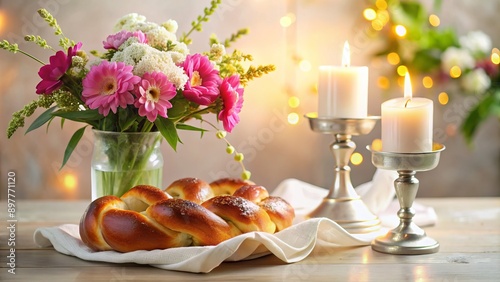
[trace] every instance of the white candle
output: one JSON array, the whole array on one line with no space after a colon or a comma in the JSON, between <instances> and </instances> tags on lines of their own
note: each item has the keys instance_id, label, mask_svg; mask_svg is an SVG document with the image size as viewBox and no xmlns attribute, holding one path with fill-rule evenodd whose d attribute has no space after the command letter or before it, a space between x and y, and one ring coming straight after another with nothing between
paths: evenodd
<instances>
[{"instance_id":1,"label":"white candle","mask_svg":"<svg viewBox=\"0 0 500 282\"><path fill-rule=\"evenodd\" d=\"M412 98L412 93L410 79L408 73L405 77L404 94L404 98L397 98L384 102L381 106L382 146L382 150L388 152L412 153L419 152L427 152L432 151L433 112L433 101L425 98Z\"/></svg>"},{"instance_id":2,"label":"white candle","mask_svg":"<svg viewBox=\"0 0 500 282\"><path fill-rule=\"evenodd\" d=\"M345 41L342 60L342 66L320 66L319 69L318 95L319 96L318 113L318 117L353 118L364 118L367 116L368 98L368 67L365 66L355 67L350 66L350 56L349 45Z\"/></svg>"}]
</instances>

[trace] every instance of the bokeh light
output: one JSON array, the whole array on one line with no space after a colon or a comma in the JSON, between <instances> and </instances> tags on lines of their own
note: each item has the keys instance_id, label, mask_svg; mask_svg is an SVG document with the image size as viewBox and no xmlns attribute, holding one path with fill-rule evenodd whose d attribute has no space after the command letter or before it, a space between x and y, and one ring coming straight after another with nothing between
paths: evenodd
<instances>
[{"instance_id":1,"label":"bokeh light","mask_svg":"<svg viewBox=\"0 0 500 282\"><path fill-rule=\"evenodd\" d=\"M297 113L293 112L291 113L289 113L287 119L289 124L294 125L296 125L299 121L299 115Z\"/></svg>"},{"instance_id":2,"label":"bokeh light","mask_svg":"<svg viewBox=\"0 0 500 282\"><path fill-rule=\"evenodd\" d=\"M381 151L382 149L382 140L377 138L373 140L371 145L371 149L375 151Z\"/></svg>"},{"instance_id":3,"label":"bokeh light","mask_svg":"<svg viewBox=\"0 0 500 282\"><path fill-rule=\"evenodd\" d=\"M403 37L407 34L407 31L405 27L401 25L396 25L395 28L395 32L398 36Z\"/></svg>"},{"instance_id":4,"label":"bokeh light","mask_svg":"<svg viewBox=\"0 0 500 282\"><path fill-rule=\"evenodd\" d=\"M75 174L73 173L68 172L63 174L62 175L62 184L65 190L72 191L76 188L77 184L77 178Z\"/></svg>"},{"instance_id":5,"label":"bokeh light","mask_svg":"<svg viewBox=\"0 0 500 282\"><path fill-rule=\"evenodd\" d=\"M374 20L375 18L376 20L377 14L374 9L368 8L364 10L363 13L364 18L370 21Z\"/></svg>"},{"instance_id":6,"label":"bokeh light","mask_svg":"<svg viewBox=\"0 0 500 282\"><path fill-rule=\"evenodd\" d=\"M405 76L408 71L407 67L405 65L401 65L397 67L397 71L398 75L403 77L404 76Z\"/></svg>"},{"instance_id":7,"label":"bokeh light","mask_svg":"<svg viewBox=\"0 0 500 282\"><path fill-rule=\"evenodd\" d=\"M433 79L429 76L424 76L422 80L422 83L425 88L432 88L433 84Z\"/></svg>"},{"instance_id":8,"label":"bokeh light","mask_svg":"<svg viewBox=\"0 0 500 282\"><path fill-rule=\"evenodd\" d=\"M432 26L436 27L440 25L440 19L437 15L433 14L432 13L429 17L429 22Z\"/></svg>"},{"instance_id":9,"label":"bokeh light","mask_svg":"<svg viewBox=\"0 0 500 282\"><path fill-rule=\"evenodd\" d=\"M350 160L353 165L360 165L363 161L363 157L360 153L356 152L352 154Z\"/></svg>"},{"instance_id":10,"label":"bokeh light","mask_svg":"<svg viewBox=\"0 0 500 282\"><path fill-rule=\"evenodd\" d=\"M307 72L311 70L312 68L312 67L311 63L307 60L304 59L299 62L299 69L302 71Z\"/></svg>"},{"instance_id":11,"label":"bokeh light","mask_svg":"<svg viewBox=\"0 0 500 282\"><path fill-rule=\"evenodd\" d=\"M387 8L387 2L384 0L377 0L375 4L378 9L382 10L386 10Z\"/></svg>"},{"instance_id":12,"label":"bokeh light","mask_svg":"<svg viewBox=\"0 0 500 282\"><path fill-rule=\"evenodd\" d=\"M280 18L280 25L283 27L288 27L295 22L296 19L295 14L291 13L288 13L288 14Z\"/></svg>"},{"instance_id":13,"label":"bokeh light","mask_svg":"<svg viewBox=\"0 0 500 282\"><path fill-rule=\"evenodd\" d=\"M390 81L387 77L383 76L379 76L381 77L378 77L377 82L378 87L382 89L388 89L390 86Z\"/></svg>"},{"instance_id":14,"label":"bokeh light","mask_svg":"<svg viewBox=\"0 0 500 282\"><path fill-rule=\"evenodd\" d=\"M300 103L300 99L298 97L294 96L293 96L288 99L288 104L291 108L295 108L299 107Z\"/></svg>"},{"instance_id":15,"label":"bokeh light","mask_svg":"<svg viewBox=\"0 0 500 282\"><path fill-rule=\"evenodd\" d=\"M450 70L450 75L452 78L456 78L460 77L462 72L460 68L461 67L455 66L453 66Z\"/></svg>"},{"instance_id":16,"label":"bokeh light","mask_svg":"<svg viewBox=\"0 0 500 282\"><path fill-rule=\"evenodd\" d=\"M392 65L396 65L400 63L400 58L398 54L394 52L392 52L387 55L387 59L388 63Z\"/></svg>"},{"instance_id":17,"label":"bokeh light","mask_svg":"<svg viewBox=\"0 0 500 282\"><path fill-rule=\"evenodd\" d=\"M447 93L445 92L441 92L438 96L438 100L441 105L446 105L449 101L449 97Z\"/></svg>"}]
</instances>

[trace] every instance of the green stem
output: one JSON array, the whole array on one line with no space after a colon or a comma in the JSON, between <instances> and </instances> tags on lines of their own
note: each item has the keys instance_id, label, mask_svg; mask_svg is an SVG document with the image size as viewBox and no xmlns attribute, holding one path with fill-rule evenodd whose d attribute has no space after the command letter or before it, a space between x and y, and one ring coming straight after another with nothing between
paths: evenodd
<instances>
[{"instance_id":1,"label":"green stem","mask_svg":"<svg viewBox=\"0 0 500 282\"><path fill-rule=\"evenodd\" d=\"M20 53L25 55L34 60L42 64L43 65L45 65L45 63L37 58L21 50L18 50L19 53L20 51Z\"/></svg>"},{"instance_id":2,"label":"green stem","mask_svg":"<svg viewBox=\"0 0 500 282\"><path fill-rule=\"evenodd\" d=\"M210 106L193 112L187 115L180 120L181 123L186 121L195 116L200 114L201 115L207 113L209 113L211 109L216 109L216 108L215 104L214 106Z\"/></svg>"}]
</instances>

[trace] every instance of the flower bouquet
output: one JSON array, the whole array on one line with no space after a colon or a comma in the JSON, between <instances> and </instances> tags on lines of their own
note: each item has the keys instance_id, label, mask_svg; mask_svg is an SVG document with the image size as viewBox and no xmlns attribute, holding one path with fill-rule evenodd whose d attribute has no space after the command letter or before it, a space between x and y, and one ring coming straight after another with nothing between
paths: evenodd
<instances>
[{"instance_id":1,"label":"flower bouquet","mask_svg":"<svg viewBox=\"0 0 500 282\"><path fill-rule=\"evenodd\" d=\"M210 48L206 53L190 53L188 46L192 43L189 37L193 31L201 31L203 22L207 22L221 1L213 0L200 16L191 23L191 29L177 37L177 21L169 20L161 24L146 21L145 17L134 13L126 15L117 21L113 33L103 40L103 52L94 51L84 52L82 43L73 41L64 35L55 18L43 8L38 13L54 30L59 39L59 45L64 50L54 50L41 36L25 35L25 40L56 53L49 58L48 64L19 49L18 45L4 40L0 42L0 47L13 53L22 53L42 64L38 73L41 79L36 88L37 98L22 109L14 113L7 132L9 138L24 124L25 118L33 115L38 107L47 109L38 116L27 130L29 132L53 121L56 117L77 122L86 124L73 134L65 151L62 166L66 163L87 128L91 128L97 133L107 132L117 134L103 145L99 163L101 170L93 171L92 177L98 177L107 194L119 194L139 183L150 182L138 175L146 170L153 171L149 176L161 180L161 166L147 167L149 163L163 164L158 155L151 155L162 138L175 150L179 140L178 130L205 132L205 128L188 124L189 120L195 119L207 124L217 131L217 136L227 143L227 152L234 155L238 162L244 157L233 148L225 137L226 132L231 132L238 122L243 103L244 88L249 81L274 70L274 65L244 66L253 57L236 50L226 54L226 49L241 36L247 33L247 29L241 29L221 43L214 34L209 38ZM202 117L207 114L212 114L222 123L224 131ZM242 177L248 179L251 174L242 165ZM125 137L128 132L135 137Z\"/></svg>"}]
</instances>

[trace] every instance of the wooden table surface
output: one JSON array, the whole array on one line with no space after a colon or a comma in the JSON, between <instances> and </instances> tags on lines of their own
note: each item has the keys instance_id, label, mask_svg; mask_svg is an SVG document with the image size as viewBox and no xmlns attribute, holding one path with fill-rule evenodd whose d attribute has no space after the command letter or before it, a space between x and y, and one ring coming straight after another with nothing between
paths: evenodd
<instances>
[{"instance_id":1,"label":"wooden table surface","mask_svg":"<svg viewBox=\"0 0 500 282\"><path fill-rule=\"evenodd\" d=\"M12 236L9 227L6 202L2 202L1 219L4 223L4 227L0 229L0 247L1 251L0 281L156 281L160 280L181 281L245 281L249 280L268 281L500 281L500 198L433 198L431 199L417 199L418 203L434 207L438 216L438 223L434 226L424 228L427 234L440 242L440 251L434 254L422 255L391 255L375 252L369 246L352 248L334 248L317 245L311 254L304 260L296 263L286 264L273 255L247 261L223 263L209 274L197 274L163 270L149 266L132 264L117 264L85 261L71 256L64 255L51 248L38 248L33 241L33 234L36 228L67 223L77 223L88 203L84 201L63 201L59 202L47 201L20 201L16 203L15 258L15 274L9 273L10 266L5 262L10 252L9 240Z\"/></svg>"}]
</instances>

